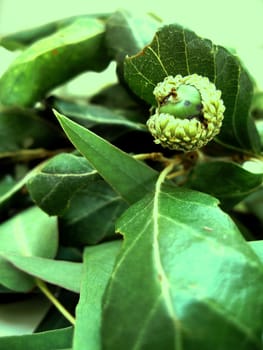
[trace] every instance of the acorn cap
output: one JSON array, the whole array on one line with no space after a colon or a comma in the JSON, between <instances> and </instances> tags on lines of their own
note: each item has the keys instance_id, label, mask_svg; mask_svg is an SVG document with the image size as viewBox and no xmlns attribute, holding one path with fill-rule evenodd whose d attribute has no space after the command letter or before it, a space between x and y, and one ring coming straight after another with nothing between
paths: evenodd
<instances>
[{"instance_id":1,"label":"acorn cap","mask_svg":"<svg viewBox=\"0 0 263 350\"><path fill-rule=\"evenodd\" d=\"M195 74L182 77L180 74L175 77L169 76L165 78L163 82L158 83L153 92L156 98L158 105L155 111L155 114L151 116L147 122L149 130L155 139L155 143L160 144L164 147L176 150L180 150L188 152L203 147L219 133L222 122L225 109L221 96L221 91L216 89L215 85L210 82L208 78Z\"/></svg>"}]
</instances>

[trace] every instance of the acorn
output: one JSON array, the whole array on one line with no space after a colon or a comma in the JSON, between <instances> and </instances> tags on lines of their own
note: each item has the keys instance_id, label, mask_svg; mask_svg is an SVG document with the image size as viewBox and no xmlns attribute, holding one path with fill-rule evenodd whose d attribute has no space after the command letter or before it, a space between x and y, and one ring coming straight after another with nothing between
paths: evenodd
<instances>
[{"instance_id":1,"label":"acorn","mask_svg":"<svg viewBox=\"0 0 263 350\"><path fill-rule=\"evenodd\" d=\"M166 77L162 82L158 83L153 92L157 102L157 106L154 113L147 122L148 128L154 138L154 142L170 149L175 150L180 150L186 152L193 151L204 146L216 136L219 132L222 124L225 107L221 98L221 91L216 89L215 85L207 78L196 74L192 74L184 77L180 75Z\"/></svg>"}]
</instances>

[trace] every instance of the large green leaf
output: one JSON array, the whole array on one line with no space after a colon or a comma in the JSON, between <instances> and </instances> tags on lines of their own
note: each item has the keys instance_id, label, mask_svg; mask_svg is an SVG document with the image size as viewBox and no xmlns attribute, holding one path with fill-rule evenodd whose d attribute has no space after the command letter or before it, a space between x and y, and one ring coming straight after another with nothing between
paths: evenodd
<instances>
[{"instance_id":1,"label":"large green leaf","mask_svg":"<svg viewBox=\"0 0 263 350\"><path fill-rule=\"evenodd\" d=\"M187 189L170 187L166 185L162 186L159 178L154 195L150 194L129 208L117 223L117 231L124 235L124 244L116 263L104 299L104 305L102 331L103 349L179 349L202 349L225 350L240 349L244 350L261 349L262 319L263 301L261 297L263 290L263 271L261 263L247 244L230 218L217 207L218 203L213 197Z\"/></svg>"},{"instance_id":2,"label":"large green leaf","mask_svg":"<svg viewBox=\"0 0 263 350\"><path fill-rule=\"evenodd\" d=\"M83 71L90 70L100 71L105 68L109 61L104 46L104 23L97 19L86 17L78 18L69 25L64 27L55 33L38 41L23 51L12 64L0 79L0 102L5 105L11 105L32 106L36 102L43 98L50 90L75 76Z\"/></svg>"},{"instance_id":3,"label":"large green leaf","mask_svg":"<svg viewBox=\"0 0 263 350\"><path fill-rule=\"evenodd\" d=\"M73 196L79 189L84 187L88 182L92 182L97 176L97 171L92 168L85 158L76 156L71 154L59 154L46 163L35 175L30 177L27 183L27 187L32 198L38 206L50 215L61 215L66 210L69 205L70 201Z\"/></svg>"},{"instance_id":4,"label":"large green leaf","mask_svg":"<svg viewBox=\"0 0 263 350\"><path fill-rule=\"evenodd\" d=\"M10 263L18 269L30 275L41 279L52 284L59 286L77 293L79 293L80 289L80 285L82 270L82 264L73 262L55 260L34 256L28 256L9 254L2 257L0 251L0 256Z\"/></svg>"},{"instance_id":5,"label":"large green leaf","mask_svg":"<svg viewBox=\"0 0 263 350\"><path fill-rule=\"evenodd\" d=\"M70 140L74 145L88 160L100 174L123 198L129 202L134 202L141 198L145 194L149 192L153 189L158 173L143 163L135 159L109 143L92 132L75 123L59 113L55 111L54 112L62 127Z\"/></svg>"},{"instance_id":6,"label":"large green leaf","mask_svg":"<svg viewBox=\"0 0 263 350\"><path fill-rule=\"evenodd\" d=\"M0 45L4 47L9 50L16 50L23 49L32 44L36 41L40 39L53 34L60 29L73 23L76 19L85 18L96 18L105 19L109 16L108 14L102 15L104 14L94 15L86 15L74 16L52 22L36 27L9 34L2 37L0 37Z\"/></svg>"},{"instance_id":7,"label":"large green leaf","mask_svg":"<svg viewBox=\"0 0 263 350\"><path fill-rule=\"evenodd\" d=\"M71 326L67 328L61 329L33 334L24 335L18 336L12 336L0 337L0 346L1 350L11 350L9 349L18 350L44 350L59 349L61 350L71 346L72 340L73 330Z\"/></svg>"},{"instance_id":8,"label":"large green leaf","mask_svg":"<svg viewBox=\"0 0 263 350\"><path fill-rule=\"evenodd\" d=\"M4 258L12 254L27 256L35 256L49 258L53 258L56 254L58 243L57 220L48 216L37 207L33 207L18 214L0 225L0 256L0 268L1 272L0 277L0 283L10 289L18 291L29 291L34 285L34 280L25 273L20 271Z\"/></svg>"},{"instance_id":9,"label":"large green leaf","mask_svg":"<svg viewBox=\"0 0 263 350\"><path fill-rule=\"evenodd\" d=\"M259 153L260 147L259 137L254 124L249 113L253 92L253 84L248 74L244 69L236 56L233 55L224 48L213 44L210 40L204 39L198 36L193 32L175 24L162 27L156 34L151 44L136 55L126 59L125 64L125 78L132 90L143 99L152 105L156 105L153 93L154 87L167 76L180 74L184 76L195 73L209 78L222 92L222 98L226 107L222 129L217 139L220 143L236 148L239 148Z\"/></svg>"},{"instance_id":10,"label":"large green leaf","mask_svg":"<svg viewBox=\"0 0 263 350\"><path fill-rule=\"evenodd\" d=\"M101 350L101 339L100 334L101 328L102 306L102 299L105 289L110 277L115 260L121 245L120 241L109 242L101 245L86 248L84 254L84 263L83 278L81 286L80 300L76 310L76 326L74 335L73 348L75 350L82 350L84 349Z\"/></svg>"},{"instance_id":11,"label":"large green leaf","mask_svg":"<svg viewBox=\"0 0 263 350\"><path fill-rule=\"evenodd\" d=\"M115 224L116 220L123 212L127 208L127 204L104 180L97 176L97 179L91 182L87 182L86 186L75 193L71 199L69 207L60 218L59 222L59 226L61 234L61 242L70 246L85 246L88 244L96 244L104 239L114 235L115 229Z\"/></svg>"},{"instance_id":12,"label":"large green leaf","mask_svg":"<svg viewBox=\"0 0 263 350\"><path fill-rule=\"evenodd\" d=\"M62 133L53 125L42 118L30 109L12 108L0 107L0 136L1 140L0 149L0 157L4 157L7 152L14 152L21 149L29 149L43 147L48 149L53 148L62 140Z\"/></svg>"},{"instance_id":13,"label":"large green leaf","mask_svg":"<svg viewBox=\"0 0 263 350\"><path fill-rule=\"evenodd\" d=\"M222 205L225 209L229 209L261 186L263 178L263 173L253 173L243 168L237 164L229 162L216 161L214 162L209 162L196 165L191 174L189 180L189 186L194 189L211 194L219 199Z\"/></svg>"}]
</instances>

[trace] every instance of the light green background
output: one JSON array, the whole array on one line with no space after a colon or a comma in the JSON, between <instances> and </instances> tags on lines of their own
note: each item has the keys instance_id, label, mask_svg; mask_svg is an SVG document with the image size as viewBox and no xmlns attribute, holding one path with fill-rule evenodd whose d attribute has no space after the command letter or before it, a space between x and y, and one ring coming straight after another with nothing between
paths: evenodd
<instances>
[{"instance_id":1,"label":"light green background","mask_svg":"<svg viewBox=\"0 0 263 350\"><path fill-rule=\"evenodd\" d=\"M86 13L112 12L118 8L126 8L138 13L151 12L155 13L167 23L177 22L195 31L200 35L212 39L214 43L229 47L235 48L237 52L257 82L259 87L263 90L263 32L262 28L263 16L263 0L220 0L216 1L210 0L162 0L158 1L150 0L132 0L128 1L120 0L97 1L85 0L0 0L0 35L6 34L35 26L51 21L69 16ZM36 303L27 305L23 302L16 306L10 305L10 310L7 304L0 306L0 336L7 334L18 334L31 332L41 316L40 311L36 309ZM107 81L112 81L116 80L114 72L115 68L113 63L104 74L89 73L89 83L92 76L92 84L87 85L86 74L58 91L64 93L72 93L79 94L93 92ZM0 48L0 75L5 70L17 54ZM42 300L39 304L40 310L44 309Z\"/></svg>"},{"instance_id":2,"label":"light green background","mask_svg":"<svg viewBox=\"0 0 263 350\"><path fill-rule=\"evenodd\" d=\"M208 38L219 44L229 47L235 48L237 52L255 79L261 89L263 89L263 35L262 31L263 13L263 0L197 0L132 0L128 1L120 0L99 1L89 0L45 0L41 1L35 0L0 0L0 35L35 26L51 21L69 16L86 13L111 12L119 8L126 8L136 12L153 12L163 19L167 23L176 22L186 26L195 31L200 35ZM0 74L4 71L14 56L5 50L0 48ZM113 73L115 69L111 68L109 75L109 80L114 79ZM72 86L78 93L79 85L79 81ZM103 77L97 81L98 77L96 75L95 83L100 84ZM90 90L94 90L94 85Z\"/></svg>"}]
</instances>

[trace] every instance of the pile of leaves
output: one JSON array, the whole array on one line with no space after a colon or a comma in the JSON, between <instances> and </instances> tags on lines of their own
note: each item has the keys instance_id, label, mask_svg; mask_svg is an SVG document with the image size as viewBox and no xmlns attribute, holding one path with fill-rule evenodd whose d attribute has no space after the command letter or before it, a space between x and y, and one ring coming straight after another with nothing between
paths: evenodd
<instances>
[{"instance_id":1,"label":"pile of leaves","mask_svg":"<svg viewBox=\"0 0 263 350\"><path fill-rule=\"evenodd\" d=\"M90 350L230 349L249 350L262 348L263 310L263 231L262 150L263 132L262 128L263 98L249 74L236 56L226 49L177 24L164 25L154 16L135 16L123 10L112 14L82 15L2 37L0 43L5 49L22 51L0 79L0 303L14 303L20 300L38 300L41 295L50 300L49 308L33 334L0 337L0 349L43 350L59 349ZM150 114L150 108L156 104L153 94L154 87L168 75L187 75L195 73L208 77L221 91L226 109L221 133L203 149L186 153L167 150L155 144L145 124ZM103 72L112 61L116 62L118 83L107 85L90 97L62 97L51 92L79 74L88 71Z\"/></svg>"}]
</instances>

